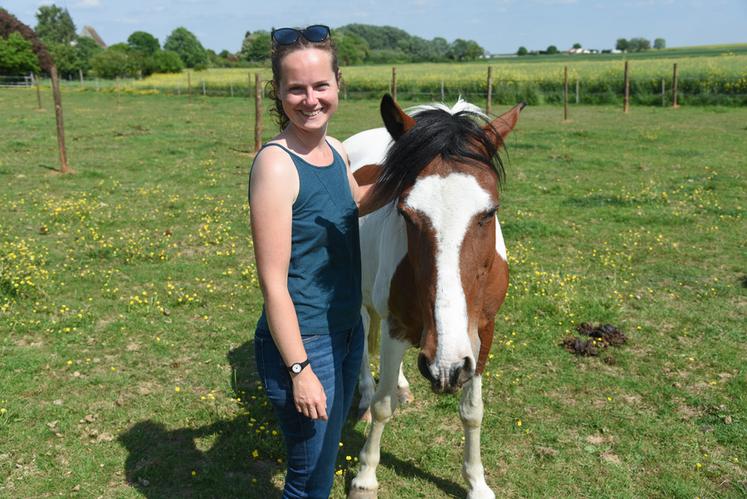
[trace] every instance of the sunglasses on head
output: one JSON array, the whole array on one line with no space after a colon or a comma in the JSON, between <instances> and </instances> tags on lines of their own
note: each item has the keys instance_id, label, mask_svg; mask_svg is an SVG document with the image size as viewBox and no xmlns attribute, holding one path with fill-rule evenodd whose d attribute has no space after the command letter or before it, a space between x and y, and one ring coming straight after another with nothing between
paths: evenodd
<instances>
[{"instance_id":1,"label":"sunglasses on head","mask_svg":"<svg viewBox=\"0 0 747 499\"><path fill-rule=\"evenodd\" d=\"M308 41L313 43L325 41L330 35L330 27L323 25L313 25L301 30L293 28L285 28L273 29L271 35L273 42L279 45L288 45L296 43L301 35Z\"/></svg>"}]
</instances>

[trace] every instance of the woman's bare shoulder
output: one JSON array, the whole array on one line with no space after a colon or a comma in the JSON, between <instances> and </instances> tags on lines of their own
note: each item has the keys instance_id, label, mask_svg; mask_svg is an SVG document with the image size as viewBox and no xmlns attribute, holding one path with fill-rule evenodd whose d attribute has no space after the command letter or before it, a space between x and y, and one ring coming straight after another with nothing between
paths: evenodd
<instances>
[{"instance_id":1,"label":"woman's bare shoulder","mask_svg":"<svg viewBox=\"0 0 747 499\"><path fill-rule=\"evenodd\" d=\"M342 156L346 163L348 162L348 158L347 153L342 142L335 138L327 135L327 140L332 147Z\"/></svg>"},{"instance_id":2,"label":"woman's bare shoulder","mask_svg":"<svg viewBox=\"0 0 747 499\"><path fill-rule=\"evenodd\" d=\"M250 185L250 191L253 197L258 190L275 195L288 194L293 200L297 194L299 185L298 175L291 158L288 153L280 147L268 146L258 152L252 167Z\"/></svg>"}]
</instances>

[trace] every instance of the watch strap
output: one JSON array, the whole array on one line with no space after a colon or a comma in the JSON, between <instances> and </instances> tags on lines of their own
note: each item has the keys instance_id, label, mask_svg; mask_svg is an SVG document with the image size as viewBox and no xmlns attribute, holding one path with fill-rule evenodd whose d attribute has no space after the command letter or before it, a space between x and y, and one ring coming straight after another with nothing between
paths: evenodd
<instances>
[{"instance_id":1,"label":"watch strap","mask_svg":"<svg viewBox=\"0 0 747 499\"><path fill-rule=\"evenodd\" d=\"M298 374L310 363L308 357L307 359L301 362L294 363L287 367L288 371L292 374Z\"/></svg>"}]
</instances>

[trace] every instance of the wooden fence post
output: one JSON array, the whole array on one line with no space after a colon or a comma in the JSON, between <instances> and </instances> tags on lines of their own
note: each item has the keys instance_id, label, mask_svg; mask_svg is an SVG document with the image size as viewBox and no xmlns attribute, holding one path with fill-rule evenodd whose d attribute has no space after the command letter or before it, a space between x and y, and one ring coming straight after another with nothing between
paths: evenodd
<instances>
[{"instance_id":1,"label":"wooden fence post","mask_svg":"<svg viewBox=\"0 0 747 499\"><path fill-rule=\"evenodd\" d=\"M234 92L233 83L231 83L230 86L230 96L233 97L234 97Z\"/></svg>"},{"instance_id":2,"label":"wooden fence post","mask_svg":"<svg viewBox=\"0 0 747 499\"><path fill-rule=\"evenodd\" d=\"M487 79L487 95L486 114L489 116L492 112L492 89L493 85L492 74L492 66L488 66Z\"/></svg>"},{"instance_id":3,"label":"wooden fence post","mask_svg":"<svg viewBox=\"0 0 747 499\"><path fill-rule=\"evenodd\" d=\"M445 100L445 95L444 80L442 77L441 82L440 88L441 98L441 102L444 102Z\"/></svg>"},{"instance_id":4,"label":"wooden fence post","mask_svg":"<svg viewBox=\"0 0 747 499\"><path fill-rule=\"evenodd\" d=\"M676 108L680 107L677 101L678 85L678 64L674 62L673 71L673 82L672 87L673 95L672 108Z\"/></svg>"},{"instance_id":5,"label":"wooden fence post","mask_svg":"<svg viewBox=\"0 0 747 499\"><path fill-rule=\"evenodd\" d=\"M564 121L568 121L568 70L567 66L564 66L564 89L563 93L564 113Z\"/></svg>"},{"instance_id":6,"label":"wooden fence post","mask_svg":"<svg viewBox=\"0 0 747 499\"><path fill-rule=\"evenodd\" d=\"M78 73L79 71L79 76L81 87L84 83L84 79L82 69L79 68Z\"/></svg>"},{"instance_id":7,"label":"wooden fence post","mask_svg":"<svg viewBox=\"0 0 747 499\"><path fill-rule=\"evenodd\" d=\"M392 68L391 93L392 97L396 102L397 98L397 81L396 68L394 65Z\"/></svg>"},{"instance_id":8,"label":"wooden fence post","mask_svg":"<svg viewBox=\"0 0 747 499\"><path fill-rule=\"evenodd\" d=\"M629 64L626 59L624 69L624 113L628 113L629 109Z\"/></svg>"},{"instance_id":9,"label":"wooden fence post","mask_svg":"<svg viewBox=\"0 0 747 499\"><path fill-rule=\"evenodd\" d=\"M37 99L38 109L40 110L42 109L42 105L40 87L38 79L35 74L34 76L33 74L34 83L36 88Z\"/></svg>"},{"instance_id":10,"label":"wooden fence post","mask_svg":"<svg viewBox=\"0 0 747 499\"><path fill-rule=\"evenodd\" d=\"M254 135L255 145L254 149L255 153L261 148L262 132L262 96L261 81L259 73L255 73L255 133Z\"/></svg>"},{"instance_id":11,"label":"wooden fence post","mask_svg":"<svg viewBox=\"0 0 747 499\"><path fill-rule=\"evenodd\" d=\"M64 126L63 113L61 99L61 93L58 75L56 66L52 64L50 71L55 109L57 134L60 164L60 173L65 174L71 172L67 160L67 159L64 135Z\"/></svg>"},{"instance_id":12,"label":"wooden fence post","mask_svg":"<svg viewBox=\"0 0 747 499\"><path fill-rule=\"evenodd\" d=\"M580 102L580 82L577 78L576 83L576 90L575 94L576 96L575 103L578 105Z\"/></svg>"},{"instance_id":13,"label":"wooden fence post","mask_svg":"<svg viewBox=\"0 0 747 499\"><path fill-rule=\"evenodd\" d=\"M203 96L206 96L206 89L205 82L206 81L202 80L202 92Z\"/></svg>"}]
</instances>

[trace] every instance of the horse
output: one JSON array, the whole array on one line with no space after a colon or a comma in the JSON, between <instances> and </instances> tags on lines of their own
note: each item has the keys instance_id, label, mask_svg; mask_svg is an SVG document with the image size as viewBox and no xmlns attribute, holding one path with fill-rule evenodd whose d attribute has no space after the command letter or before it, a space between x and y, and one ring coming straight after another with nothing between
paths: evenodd
<instances>
[{"instance_id":1,"label":"horse","mask_svg":"<svg viewBox=\"0 0 747 499\"><path fill-rule=\"evenodd\" d=\"M462 388L459 410L465 436L465 447L462 474L469 487L468 498L479 499L496 497L485 481L480 452L480 430L483 413L481 377L492 342L496 315L508 289L508 268L505 246L497 215L500 185L505 175L498 151L518 121L524 102L491 121L472 105L460 99L451 109L442 104L422 106L407 115L389 95L383 96L380 108L385 127L358 133L343 142L358 184L371 184L372 205L383 206L360 219L364 329L371 339L380 328L380 380L371 397L374 383L366 356L362 364L360 389L364 406L369 403L372 421L369 434L360 454L360 470L351 483L349 498L375 497L378 486L376 476L382 432L400 402L412 398L401 368L404 354L409 346L420 347L417 365L435 393L453 393Z\"/></svg>"}]
</instances>

